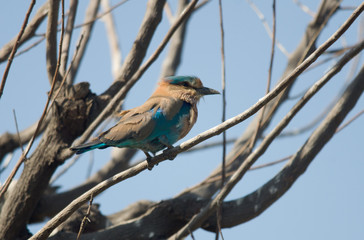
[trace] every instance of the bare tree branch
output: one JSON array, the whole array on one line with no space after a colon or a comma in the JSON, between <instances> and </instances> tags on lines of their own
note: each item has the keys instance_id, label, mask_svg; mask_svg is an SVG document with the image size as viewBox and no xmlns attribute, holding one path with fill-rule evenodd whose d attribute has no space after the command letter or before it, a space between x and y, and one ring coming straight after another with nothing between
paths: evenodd
<instances>
[{"instance_id":1,"label":"bare tree branch","mask_svg":"<svg viewBox=\"0 0 364 240\"><path fill-rule=\"evenodd\" d=\"M118 173L124 171L130 167L129 163L131 158L135 155L136 149L117 149L114 153L110 161L102 168L83 183L69 190L59 193L52 194L43 196L40 200L34 212L30 221L35 222L43 221L47 217L53 217L75 199L80 196L85 192L96 186L100 182L104 181Z\"/></svg>"},{"instance_id":2,"label":"bare tree branch","mask_svg":"<svg viewBox=\"0 0 364 240\"><path fill-rule=\"evenodd\" d=\"M273 38L273 33L269 26L264 15L256 6L251 0L246 0L254 11L260 20L261 20L264 27L267 33L272 40ZM282 53L288 58L290 55L290 54L285 48L279 41L275 41L277 45L277 46Z\"/></svg>"},{"instance_id":3,"label":"bare tree branch","mask_svg":"<svg viewBox=\"0 0 364 240\"><path fill-rule=\"evenodd\" d=\"M0 98L2 96L6 81L12 62L21 38L26 28L28 21L30 15L35 4L35 0L32 0L30 4L29 8L27 12L23 23L20 31L15 42L13 47L12 48L8 62L4 72L2 80L0 86Z\"/></svg>"},{"instance_id":4,"label":"bare tree branch","mask_svg":"<svg viewBox=\"0 0 364 240\"><path fill-rule=\"evenodd\" d=\"M188 22L189 18L184 22L183 22L173 35L170 41L170 44L168 52L163 62L160 77L173 76L176 72L181 60L181 58L183 47L186 29L186 26ZM179 0L178 3L178 8L176 13L176 17L180 15L187 5L189 1L187 0ZM172 19L176 19L175 17ZM167 9L169 8L164 7ZM166 6L168 6L167 3Z\"/></svg>"},{"instance_id":5,"label":"bare tree branch","mask_svg":"<svg viewBox=\"0 0 364 240\"><path fill-rule=\"evenodd\" d=\"M67 24L65 29L64 42L62 50L61 64L61 68L60 71L63 76L65 75L67 67L67 64L70 47L72 36L77 10L78 4L78 0L71 0L70 3L69 11L68 15Z\"/></svg>"},{"instance_id":6,"label":"bare tree branch","mask_svg":"<svg viewBox=\"0 0 364 240\"><path fill-rule=\"evenodd\" d=\"M92 19L89 20L84 22L81 24L76 25L74 28L76 29L90 24L95 22L96 21L100 19L106 15L107 15L117 8L118 7L122 5L128 1L130 0L121 0L121 1L110 8L102 13L97 15L97 16Z\"/></svg>"},{"instance_id":7,"label":"bare tree branch","mask_svg":"<svg viewBox=\"0 0 364 240\"><path fill-rule=\"evenodd\" d=\"M9 56L15 44L19 44L17 45L20 46L35 35L35 32L43 21L47 15L49 10L49 3L47 2L41 6L36 13L32 20L27 24L23 34L21 38L18 42L17 37L16 37L9 42L1 48L0 53L0 62L6 61Z\"/></svg>"},{"instance_id":8,"label":"bare tree branch","mask_svg":"<svg viewBox=\"0 0 364 240\"><path fill-rule=\"evenodd\" d=\"M15 150L19 147L19 145L17 141L17 134L15 133L10 133L6 132L0 136L0 162L1 162L6 154L11 152ZM26 144L32 137L34 135L37 125L35 122L34 124L27 128L19 132L20 136L21 141L22 139L22 144ZM46 118L40 128L37 134L37 136L43 132L49 121L49 118Z\"/></svg>"},{"instance_id":9,"label":"bare tree branch","mask_svg":"<svg viewBox=\"0 0 364 240\"><path fill-rule=\"evenodd\" d=\"M49 2L50 6L50 10L48 14L47 32L46 35L46 59L48 78L50 83L52 84L53 78L54 78L57 66L57 34L58 18L58 14L59 10L60 0L50 0ZM58 73L55 82L59 82L62 78Z\"/></svg>"},{"instance_id":10,"label":"bare tree branch","mask_svg":"<svg viewBox=\"0 0 364 240\"><path fill-rule=\"evenodd\" d=\"M81 30L80 39L82 35L83 40L81 45L78 51L77 56L75 59L75 62L70 71L70 73L67 79L67 83L70 84L74 82L77 73L82 60L91 35L94 24L94 21L90 22L92 23L85 25ZM100 0L91 0L87 9L85 17L85 21L87 22L95 18L99 8L100 2Z\"/></svg>"},{"instance_id":11,"label":"bare tree branch","mask_svg":"<svg viewBox=\"0 0 364 240\"><path fill-rule=\"evenodd\" d=\"M306 13L312 17L316 16L315 15L315 13L308 7L302 3L298 0L293 0L293 3L294 1L297 5L299 7L303 10L302 11Z\"/></svg>"},{"instance_id":12,"label":"bare tree branch","mask_svg":"<svg viewBox=\"0 0 364 240\"><path fill-rule=\"evenodd\" d=\"M115 21L114 21L112 13L110 12L110 13L105 15L102 19L105 25L108 38L111 58L111 67L113 78L115 79L120 68L122 60L122 55L121 50L119 46L119 42L116 30ZM109 0L102 0L101 2L102 8L103 6L104 11L106 11L110 9L110 4Z\"/></svg>"}]
</instances>

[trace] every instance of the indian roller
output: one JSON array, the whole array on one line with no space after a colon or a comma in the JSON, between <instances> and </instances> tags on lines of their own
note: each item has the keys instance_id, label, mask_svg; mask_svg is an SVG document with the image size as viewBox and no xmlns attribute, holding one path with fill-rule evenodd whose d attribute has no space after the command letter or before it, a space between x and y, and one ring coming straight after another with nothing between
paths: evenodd
<instances>
[{"instance_id":1,"label":"indian roller","mask_svg":"<svg viewBox=\"0 0 364 240\"><path fill-rule=\"evenodd\" d=\"M96 138L85 144L76 146L70 148L78 154L80 154L95 149L103 149L109 147L117 147L122 148L124 147L141 149L147 157L148 169L152 168L150 161L151 157L150 152L154 155L159 151L166 148L172 148L174 143L186 136L196 122L198 113L197 108L197 104L202 96L214 94L219 94L219 92L210 88L204 87L200 79L193 76L172 76L164 78L160 81L156 90L146 102L142 105L129 110L125 110L120 113L121 118L117 124L101 134Z\"/></svg>"}]
</instances>

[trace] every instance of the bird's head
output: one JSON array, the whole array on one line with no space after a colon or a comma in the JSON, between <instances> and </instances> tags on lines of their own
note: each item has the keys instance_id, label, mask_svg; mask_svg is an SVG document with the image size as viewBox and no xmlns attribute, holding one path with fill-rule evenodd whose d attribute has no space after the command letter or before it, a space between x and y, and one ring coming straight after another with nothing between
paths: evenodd
<instances>
[{"instance_id":1,"label":"bird's head","mask_svg":"<svg viewBox=\"0 0 364 240\"><path fill-rule=\"evenodd\" d=\"M190 76L169 76L171 77L166 77L162 79L162 80L159 84L160 88L164 89L169 94L174 97L176 97L192 104L194 104L198 102L200 98L206 95L221 94L215 90L210 88L204 87L201 81L198 77Z\"/></svg>"}]
</instances>

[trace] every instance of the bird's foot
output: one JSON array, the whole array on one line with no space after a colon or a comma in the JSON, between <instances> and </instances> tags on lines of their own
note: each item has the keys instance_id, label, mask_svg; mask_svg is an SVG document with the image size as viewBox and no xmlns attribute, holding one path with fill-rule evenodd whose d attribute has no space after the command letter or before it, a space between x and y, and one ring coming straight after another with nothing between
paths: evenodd
<instances>
[{"instance_id":1,"label":"bird's foot","mask_svg":"<svg viewBox=\"0 0 364 240\"><path fill-rule=\"evenodd\" d=\"M159 139L160 142L167 147L167 149L163 151L163 154L167 156L167 159L172 160L176 157L176 154L169 152L170 149L174 148L174 146L170 144L169 143L166 137L163 135L164 136L160 136Z\"/></svg>"},{"instance_id":2,"label":"bird's foot","mask_svg":"<svg viewBox=\"0 0 364 240\"><path fill-rule=\"evenodd\" d=\"M152 157L148 152L144 152L146 156L147 166L148 170L152 170L154 166L152 162L151 161Z\"/></svg>"},{"instance_id":3,"label":"bird's foot","mask_svg":"<svg viewBox=\"0 0 364 240\"><path fill-rule=\"evenodd\" d=\"M172 160L174 160L177 154L170 151L173 147L173 146L169 147L167 148L169 149L164 150L163 153L167 158L167 159Z\"/></svg>"}]
</instances>

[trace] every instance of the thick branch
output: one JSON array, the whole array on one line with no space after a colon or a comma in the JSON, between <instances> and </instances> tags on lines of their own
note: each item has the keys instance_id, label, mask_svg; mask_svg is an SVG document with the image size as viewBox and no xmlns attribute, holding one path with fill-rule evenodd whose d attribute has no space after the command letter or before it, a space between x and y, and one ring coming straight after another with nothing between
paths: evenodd
<instances>
[{"instance_id":1,"label":"thick branch","mask_svg":"<svg viewBox=\"0 0 364 240\"><path fill-rule=\"evenodd\" d=\"M64 161L59 154L60 150L70 145L73 140L80 134L87 120L93 102L88 99L92 97L87 88L87 92L82 99L70 98L58 98L56 104L53 105L51 119L45 132L38 146L32 155L24 164L24 169L15 186L13 191L8 193L8 197L5 202L0 213L0 239L13 239L24 230L28 221L45 189L47 189L49 180L56 168ZM81 91L86 92L85 87Z\"/></svg>"},{"instance_id":2,"label":"thick branch","mask_svg":"<svg viewBox=\"0 0 364 240\"><path fill-rule=\"evenodd\" d=\"M57 30L58 24L58 14L59 10L60 0L50 0L49 2L50 6L50 10L48 14L48 19L46 37L46 59L48 78L51 84L55 75L57 64L57 36L58 28ZM62 79L58 73L57 76L56 82L58 82Z\"/></svg>"},{"instance_id":3,"label":"thick branch","mask_svg":"<svg viewBox=\"0 0 364 240\"><path fill-rule=\"evenodd\" d=\"M119 172L121 172L129 168L129 162L132 157L136 151L135 149L116 149L113 153L111 160L101 169L83 183L82 184L67 191L62 192L43 196L40 200L34 212L30 221L33 222L43 221L45 217L52 217L64 208L75 199L80 196L85 192L94 187L99 183L111 177Z\"/></svg>"}]
</instances>

